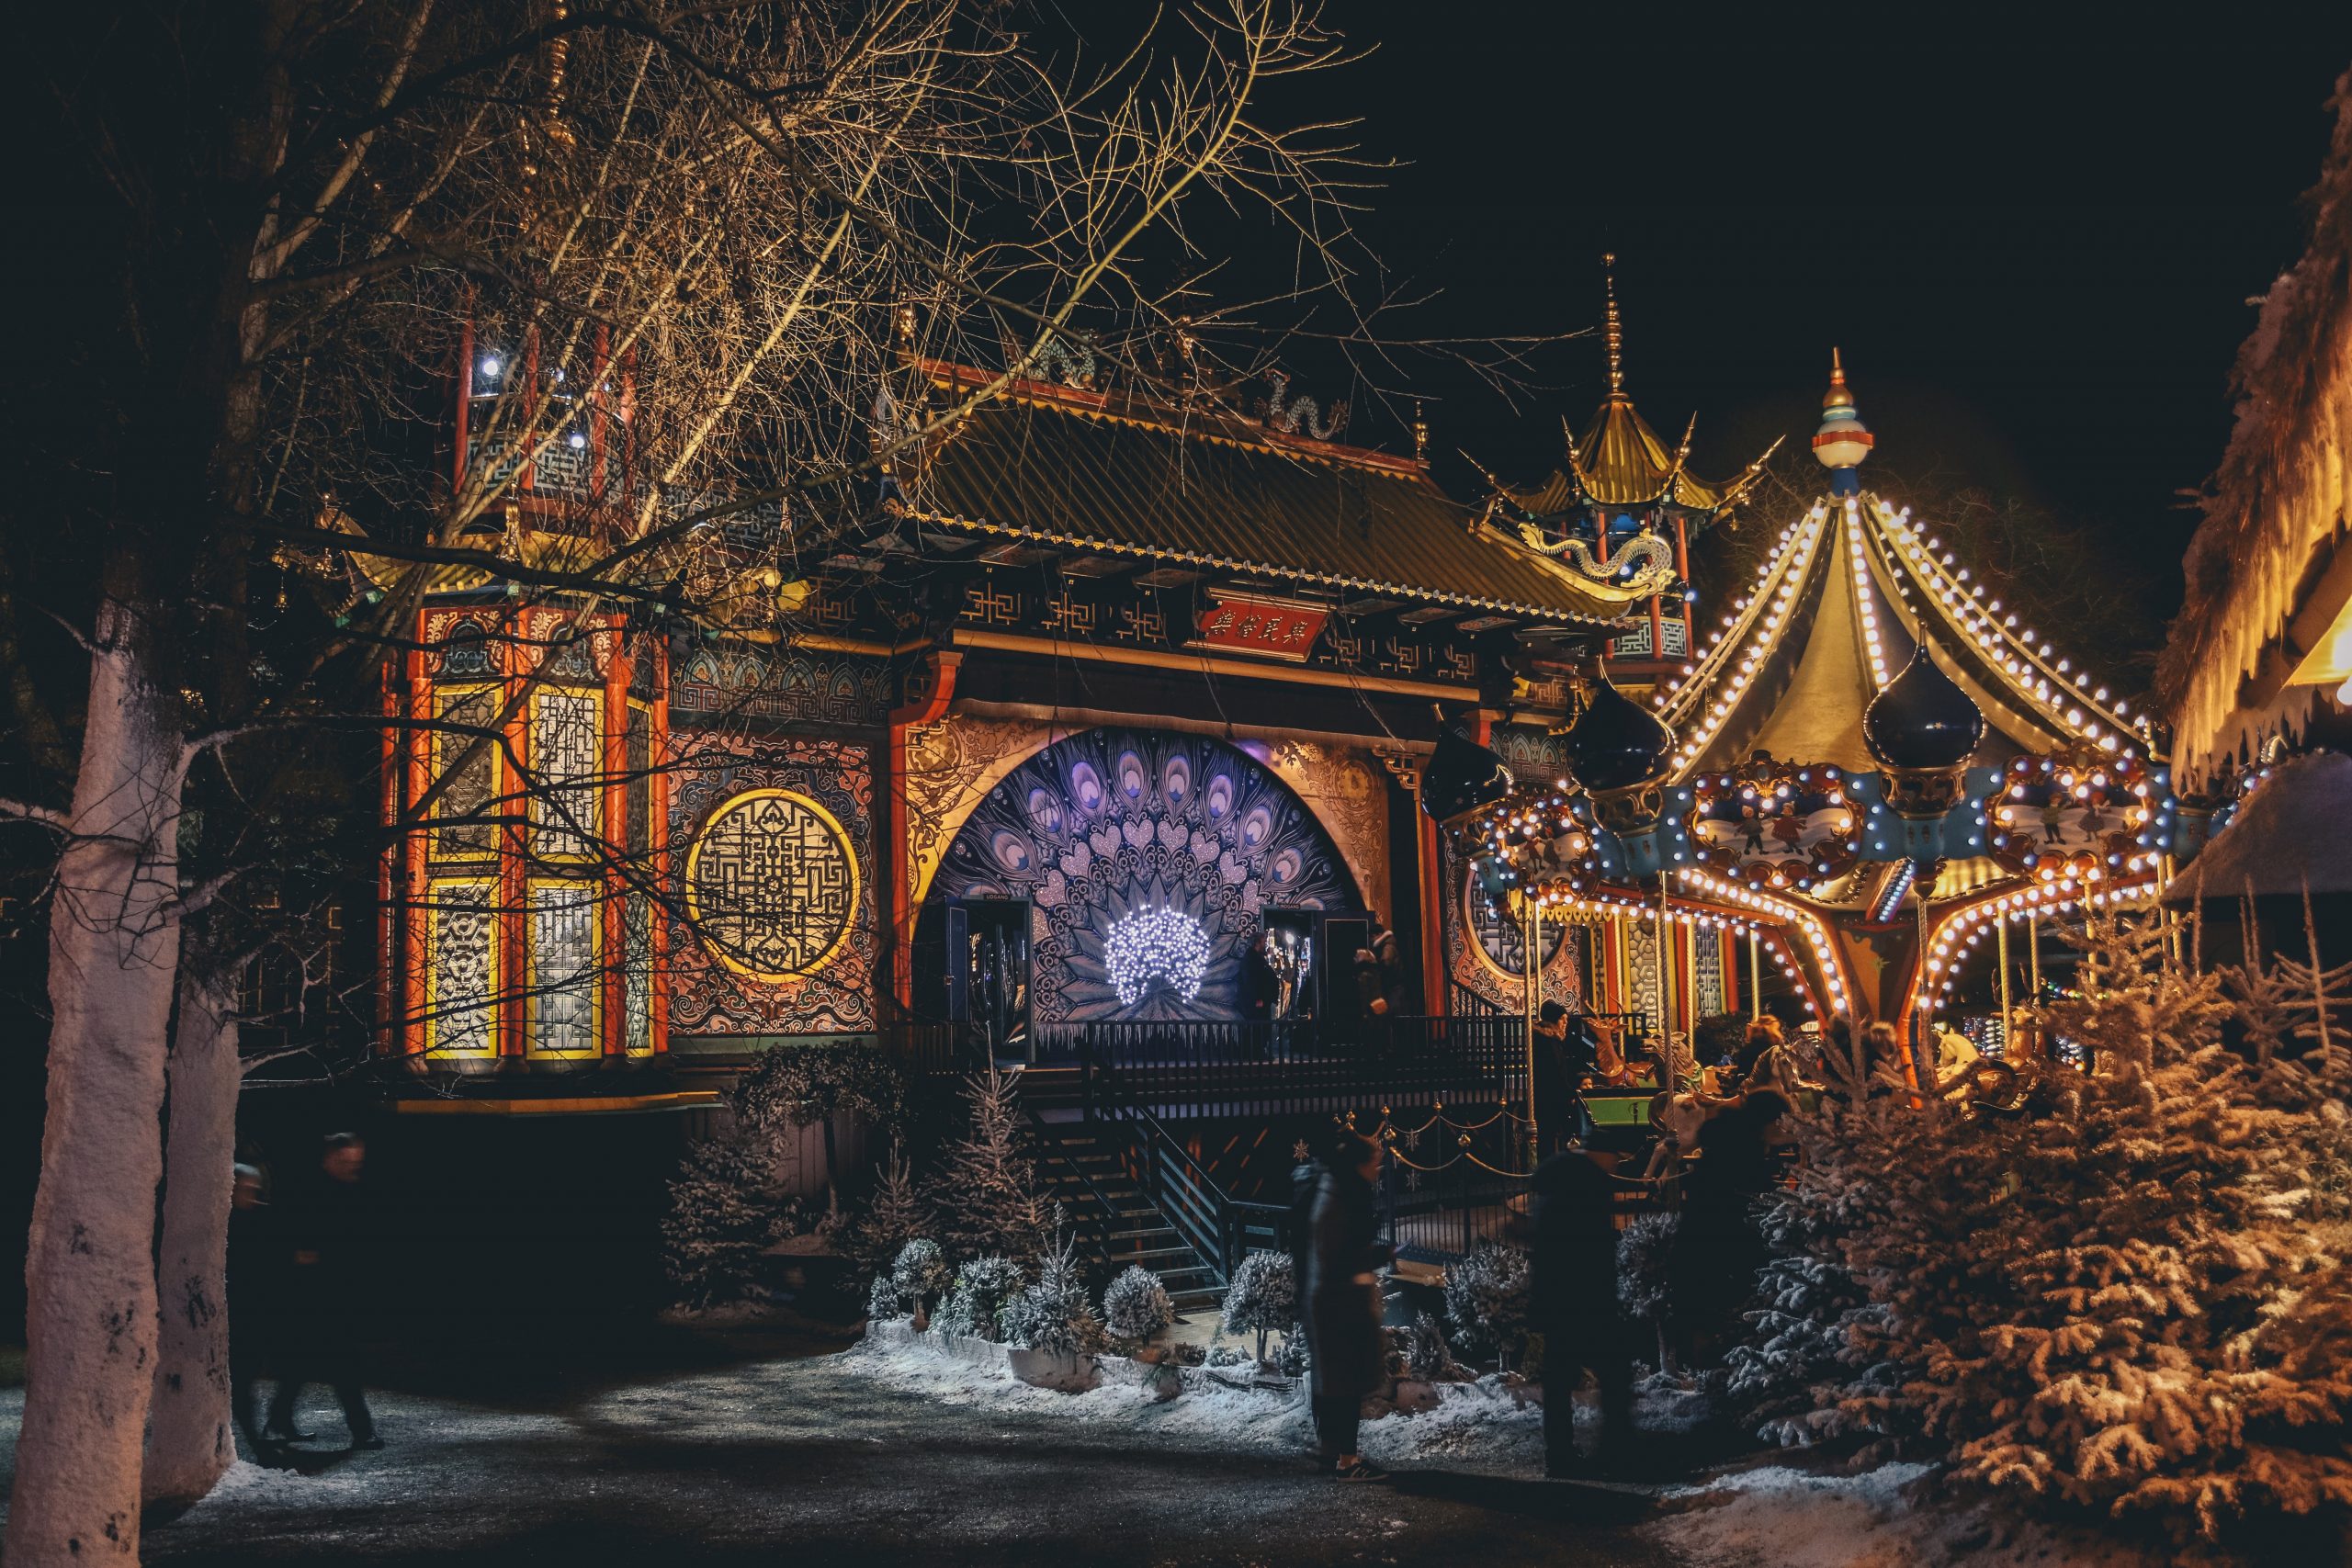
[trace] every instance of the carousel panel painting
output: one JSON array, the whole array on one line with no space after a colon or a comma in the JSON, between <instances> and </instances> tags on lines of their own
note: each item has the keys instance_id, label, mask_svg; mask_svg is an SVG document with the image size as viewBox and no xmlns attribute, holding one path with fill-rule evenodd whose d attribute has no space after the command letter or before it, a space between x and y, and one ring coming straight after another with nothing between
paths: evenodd
<instances>
[{"instance_id":1,"label":"carousel panel painting","mask_svg":"<svg viewBox=\"0 0 2352 1568\"><path fill-rule=\"evenodd\" d=\"M1851 861L1859 812L1845 790L1841 770L1832 766L1801 768L1757 763L1736 773L1697 779L1691 832L1714 863L1734 868L1742 879L1758 886L1786 886L1830 873Z\"/></svg>"},{"instance_id":2,"label":"carousel panel painting","mask_svg":"<svg viewBox=\"0 0 2352 1568\"><path fill-rule=\"evenodd\" d=\"M1189 735L1104 729L1087 732L1048 747L1003 777L966 819L931 886L929 903L1025 901L1031 909L1030 1006L1039 1023L1170 1019L1229 1020L1248 1015L1265 966L1250 960L1272 908L1351 913L1363 905L1340 854L1315 818L1274 773L1241 751L1218 740Z\"/></svg>"}]
</instances>

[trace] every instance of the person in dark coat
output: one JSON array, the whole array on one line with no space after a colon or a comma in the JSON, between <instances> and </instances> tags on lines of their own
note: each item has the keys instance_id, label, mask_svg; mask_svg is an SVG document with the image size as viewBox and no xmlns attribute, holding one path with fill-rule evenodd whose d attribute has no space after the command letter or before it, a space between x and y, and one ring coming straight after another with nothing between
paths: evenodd
<instances>
[{"instance_id":1,"label":"person in dark coat","mask_svg":"<svg viewBox=\"0 0 2352 1568\"><path fill-rule=\"evenodd\" d=\"M1620 1156L1616 1150L1585 1149L1556 1154L1538 1167L1532 1180L1532 1280L1535 1326L1544 1335L1546 1394L1544 1406L1547 1476L1565 1479L1583 1470L1574 1441L1573 1399L1575 1368L1589 1369L1600 1385L1601 1417L1600 1450L1603 1466L1615 1466L1632 1438L1632 1384L1636 1337L1622 1313L1617 1295L1617 1232L1613 1212Z\"/></svg>"},{"instance_id":2,"label":"person in dark coat","mask_svg":"<svg viewBox=\"0 0 2352 1568\"><path fill-rule=\"evenodd\" d=\"M354 1450L382 1449L359 1377L356 1322L365 1301L364 1260L365 1143L356 1134L343 1133L328 1137L318 1172L288 1216L289 1252L286 1359L269 1411L268 1434L280 1442L300 1441L310 1436L294 1429L300 1394L306 1382L323 1380L332 1386L344 1413Z\"/></svg>"},{"instance_id":3,"label":"person in dark coat","mask_svg":"<svg viewBox=\"0 0 2352 1568\"><path fill-rule=\"evenodd\" d=\"M275 1216L266 1202L266 1178L259 1166L239 1163L233 1168L232 1213L228 1224L227 1259L230 1385L232 1420L258 1463L277 1462L280 1449L263 1433L255 1383L270 1348L279 1338L286 1249L274 1226Z\"/></svg>"},{"instance_id":4,"label":"person in dark coat","mask_svg":"<svg viewBox=\"0 0 2352 1568\"><path fill-rule=\"evenodd\" d=\"M1589 1022L1574 1016L1558 1001L1545 1001L1540 1010L1534 1032L1533 1106L1538 1130L1538 1146L1546 1154L1557 1151L1587 1132L1582 1095L1583 1080L1594 1068L1596 1041Z\"/></svg>"},{"instance_id":5,"label":"person in dark coat","mask_svg":"<svg viewBox=\"0 0 2352 1568\"><path fill-rule=\"evenodd\" d=\"M1757 1202L1780 1178L1781 1168L1776 1155L1792 1102L1777 1090L1758 1088L1709 1119L1698 1135L1696 1160L1686 1169L1673 1257L1673 1310L1687 1340L1702 1359L1737 1327L1768 1253L1754 1212Z\"/></svg>"},{"instance_id":6,"label":"person in dark coat","mask_svg":"<svg viewBox=\"0 0 2352 1568\"><path fill-rule=\"evenodd\" d=\"M1361 1401L1386 1382L1386 1351L1376 1269L1393 1261L1393 1249L1377 1240L1373 1185L1380 1168L1382 1150L1371 1139L1351 1133L1344 1134L1319 1175L1309 1220L1303 1282L1310 1366L1310 1403L1321 1461L1340 1480L1377 1480L1385 1473L1363 1459L1356 1446Z\"/></svg>"}]
</instances>

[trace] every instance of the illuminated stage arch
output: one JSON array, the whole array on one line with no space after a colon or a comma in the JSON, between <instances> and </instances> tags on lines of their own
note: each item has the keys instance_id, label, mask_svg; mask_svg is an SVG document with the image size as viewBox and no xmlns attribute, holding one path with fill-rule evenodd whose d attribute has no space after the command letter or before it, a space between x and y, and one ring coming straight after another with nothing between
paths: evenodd
<instances>
[{"instance_id":1,"label":"illuminated stage arch","mask_svg":"<svg viewBox=\"0 0 2352 1568\"><path fill-rule=\"evenodd\" d=\"M1260 937L1270 908L1360 915L1362 897L1337 848L1306 805L1266 766L1220 739L1172 732L1097 728L1047 746L1005 774L967 817L932 881L924 905L933 913L949 900L1026 899L1032 906L1030 1010L1041 1024L1132 1019L1235 1019L1245 1015L1244 954ZM1120 922L1146 910L1174 910L1208 942L1197 989L1152 984L1123 1001L1106 947Z\"/></svg>"}]
</instances>

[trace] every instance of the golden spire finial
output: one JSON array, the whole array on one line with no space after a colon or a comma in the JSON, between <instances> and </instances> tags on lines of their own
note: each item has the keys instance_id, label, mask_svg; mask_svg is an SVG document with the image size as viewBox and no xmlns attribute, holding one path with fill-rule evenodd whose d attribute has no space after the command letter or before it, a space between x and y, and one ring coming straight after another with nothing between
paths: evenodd
<instances>
[{"instance_id":1,"label":"golden spire finial","mask_svg":"<svg viewBox=\"0 0 2352 1568\"><path fill-rule=\"evenodd\" d=\"M1622 353L1622 328L1613 281L1614 253L1605 253L1603 258L1605 273L1605 341L1608 361L1610 389L1611 396L1621 395L1623 390Z\"/></svg>"}]
</instances>

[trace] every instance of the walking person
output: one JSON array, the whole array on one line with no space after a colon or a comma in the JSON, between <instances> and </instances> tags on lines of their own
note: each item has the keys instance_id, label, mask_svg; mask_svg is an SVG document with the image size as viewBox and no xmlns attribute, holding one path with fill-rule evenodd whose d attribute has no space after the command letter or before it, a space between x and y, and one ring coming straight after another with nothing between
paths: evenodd
<instances>
[{"instance_id":1,"label":"walking person","mask_svg":"<svg viewBox=\"0 0 2352 1568\"><path fill-rule=\"evenodd\" d=\"M229 1359L232 1422L259 1464L271 1465L280 1461L280 1446L265 1435L255 1384L261 1371L277 1370L264 1365L265 1359L282 1336L283 1237L274 1234L275 1216L266 1202L266 1178L259 1166L240 1162L233 1167L232 1212L228 1224Z\"/></svg>"},{"instance_id":2,"label":"walking person","mask_svg":"<svg viewBox=\"0 0 2352 1568\"><path fill-rule=\"evenodd\" d=\"M1387 1374L1381 1298L1375 1270L1393 1260L1393 1249L1377 1240L1373 1192L1383 1154L1374 1141L1351 1132L1343 1134L1316 1184L1305 1253L1303 1281L1310 1366L1310 1404L1321 1464L1342 1481L1375 1481L1386 1474L1359 1453L1357 1432L1363 1399L1384 1386Z\"/></svg>"},{"instance_id":3,"label":"walking person","mask_svg":"<svg viewBox=\"0 0 2352 1568\"><path fill-rule=\"evenodd\" d=\"M290 1247L286 1304L289 1344L269 1414L268 1434L279 1443L303 1441L312 1435L295 1430L300 1397L307 1382L324 1381L333 1388L346 1421L353 1450L383 1448L360 1382L356 1326L365 1294L363 1272L366 1145L356 1134L340 1133L327 1137L318 1172L291 1211L287 1229Z\"/></svg>"},{"instance_id":4,"label":"walking person","mask_svg":"<svg viewBox=\"0 0 2352 1568\"><path fill-rule=\"evenodd\" d=\"M1615 1150L1577 1149L1555 1155L1537 1168L1532 1181L1532 1278L1535 1327L1544 1335L1546 1390L1543 1406L1547 1476L1563 1480L1588 1472L1574 1438L1574 1370L1589 1370L1599 1384L1600 1398L1600 1468L1604 1472L1623 1469L1632 1440L1634 1335L1619 1306L1617 1289L1618 1238L1614 1212L1620 1154Z\"/></svg>"}]
</instances>

